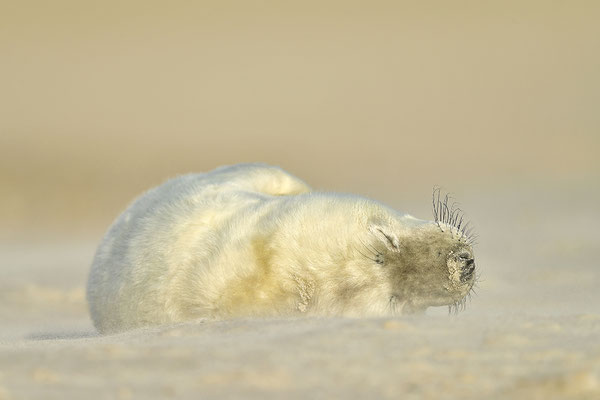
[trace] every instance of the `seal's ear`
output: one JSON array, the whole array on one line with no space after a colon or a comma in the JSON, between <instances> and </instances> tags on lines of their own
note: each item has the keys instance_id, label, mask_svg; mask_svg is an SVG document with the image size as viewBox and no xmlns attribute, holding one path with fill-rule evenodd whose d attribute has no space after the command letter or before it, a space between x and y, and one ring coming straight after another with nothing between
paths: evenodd
<instances>
[{"instance_id":1,"label":"seal's ear","mask_svg":"<svg viewBox=\"0 0 600 400\"><path fill-rule=\"evenodd\" d=\"M400 250L400 241L397 234L393 231L389 225L381 221L376 220L374 221L370 221L368 227L370 232L374 234L389 250L396 252Z\"/></svg>"}]
</instances>

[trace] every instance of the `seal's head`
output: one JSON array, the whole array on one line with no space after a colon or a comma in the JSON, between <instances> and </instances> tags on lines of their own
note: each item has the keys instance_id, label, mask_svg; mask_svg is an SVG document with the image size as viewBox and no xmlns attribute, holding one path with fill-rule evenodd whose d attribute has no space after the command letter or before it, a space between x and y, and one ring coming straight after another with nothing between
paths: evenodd
<instances>
[{"instance_id":1,"label":"seal's head","mask_svg":"<svg viewBox=\"0 0 600 400\"><path fill-rule=\"evenodd\" d=\"M434 194L434 221L422 221L406 215L401 217L401 224L393 220L372 219L369 227L371 240L365 244L365 251L370 251L367 255L381 265L391 283L390 305L403 313L422 313L427 307L448 305L451 312L463 309L476 281L476 266L473 249L475 238L460 209L449 204L449 197L440 198L439 189Z\"/></svg>"}]
</instances>

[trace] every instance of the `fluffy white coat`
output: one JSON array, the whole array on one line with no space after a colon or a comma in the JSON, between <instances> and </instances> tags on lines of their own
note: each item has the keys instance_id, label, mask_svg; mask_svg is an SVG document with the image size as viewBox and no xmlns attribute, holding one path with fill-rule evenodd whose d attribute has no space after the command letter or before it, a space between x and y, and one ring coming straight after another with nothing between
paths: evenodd
<instances>
[{"instance_id":1,"label":"fluffy white coat","mask_svg":"<svg viewBox=\"0 0 600 400\"><path fill-rule=\"evenodd\" d=\"M219 168L211 172L177 177L147 192L133 202L111 226L96 253L89 278L87 295L93 322L100 332L114 332L144 326L183 321L198 318L223 318L241 316L269 316L302 314L337 315L389 315L400 311L410 295L394 288L396 280L377 258L391 251L397 254L402 236L414 235L413 229L432 223L400 214L372 200L356 196L312 192L304 182L278 168L261 164L242 164Z\"/></svg>"}]
</instances>

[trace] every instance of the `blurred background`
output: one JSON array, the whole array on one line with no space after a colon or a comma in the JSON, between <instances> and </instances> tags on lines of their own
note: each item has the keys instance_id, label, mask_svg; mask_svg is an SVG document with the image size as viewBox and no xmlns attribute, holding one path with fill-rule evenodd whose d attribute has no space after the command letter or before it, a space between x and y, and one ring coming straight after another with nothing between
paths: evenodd
<instances>
[{"instance_id":1,"label":"blurred background","mask_svg":"<svg viewBox=\"0 0 600 400\"><path fill-rule=\"evenodd\" d=\"M49 232L99 237L107 226L135 195L173 175L255 160L280 165L318 189L358 193L378 199L398 209L430 219L429 200L432 186L440 185L464 200L474 194L537 185L561 196L575 185L591 188L599 179L600 103L600 3L593 1L556 2L534 1L471 2L323 1L282 2L276 1L104 1L99 3L61 0L50 2L23 0L0 4L0 237L5 241L36 238L47 241Z\"/></svg>"},{"instance_id":2,"label":"blurred background","mask_svg":"<svg viewBox=\"0 0 600 400\"><path fill-rule=\"evenodd\" d=\"M74 306L75 316L89 326L84 296L85 279L96 246L109 224L137 194L177 174L206 171L221 165L257 161L279 165L319 190L349 192L368 196L420 218L431 219L431 192L434 185L442 186L458 200L480 234L477 256L483 294L467 312L504 310L529 295L528 305L552 310L593 309L599 280L597 259L599 210L600 76L600 3L593 1L556 2L532 1L484 2L310 1L88 2L60 0L5 2L0 5L0 269L5 318L24 319L22 310L28 306L34 322L47 315L45 307L63 311ZM547 302L561 292L561 302Z\"/></svg>"}]
</instances>

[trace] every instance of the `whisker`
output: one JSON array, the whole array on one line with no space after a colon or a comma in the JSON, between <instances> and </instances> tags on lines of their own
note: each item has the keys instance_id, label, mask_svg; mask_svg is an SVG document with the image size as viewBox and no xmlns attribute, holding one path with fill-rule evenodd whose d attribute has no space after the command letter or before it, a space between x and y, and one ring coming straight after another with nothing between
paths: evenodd
<instances>
[{"instance_id":1,"label":"whisker","mask_svg":"<svg viewBox=\"0 0 600 400\"><path fill-rule=\"evenodd\" d=\"M464 215L461 215L460 217L460 221L458 222L457 229L458 230L460 231L461 226L463 222Z\"/></svg>"},{"instance_id":2,"label":"whisker","mask_svg":"<svg viewBox=\"0 0 600 400\"><path fill-rule=\"evenodd\" d=\"M463 210L460 206L449 193L443 194L441 188L437 185L433 187L432 196L432 208L434 221L443 233L445 230L443 225L448 225L456 230L462 240L471 246L478 244L478 236L474 232L474 228L467 219Z\"/></svg>"},{"instance_id":3,"label":"whisker","mask_svg":"<svg viewBox=\"0 0 600 400\"><path fill-rule=\"evenodd\" d=\"M378 261L379 260L370 257L361 252L358 248L355 248L356 251L364 257L372 261L377 263Z\"/></svg>"},{"instance_id":4,"label":"whisker","mask_svg":"<svg viewBox=\"0 0 600 400\"><path fill-rule=\"evenodd\" d=\"M438 199L439 199L439 194L440 188L436 187L434 187L432 195L432 202L434 218L435 222L438 223L439 221L439 216L438 212L439 208L438 206L439 200L438 200L436 202L436 191L437 193Z\"/></svg>"},{"instance_id":5,"label":"whisker","mask_svg":"<svg viewBox=\"0 0 600 400\"><path fill-rule=\"evenodd\" d=\"M366 250L370 252L373 256L377 257L381 255L382 253L376 249L376 248L369 244L366 244L363 240L359 238L359 240Z\"/></svg>"}]
</instances>

